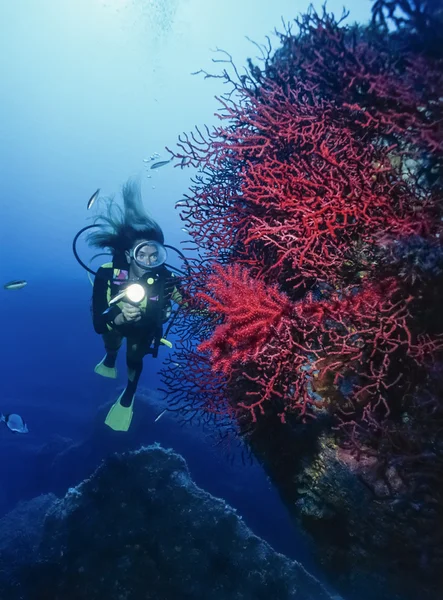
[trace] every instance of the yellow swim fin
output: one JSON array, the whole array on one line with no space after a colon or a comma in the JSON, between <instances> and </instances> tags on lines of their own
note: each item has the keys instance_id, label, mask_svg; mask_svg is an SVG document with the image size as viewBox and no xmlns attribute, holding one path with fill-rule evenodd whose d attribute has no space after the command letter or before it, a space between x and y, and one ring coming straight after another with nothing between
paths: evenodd
<instances>
[{"instance_id":1,"label":"yellow swim fin","mask_svg":"<svg viewBox=\"0 0 443 600\"><path fill-rule=\"evenodd\" d=\"M131 424L133 414L134 396L133 397L130 406L124 406L121 404L121 400L124 393L124 390L118 399L110 409L105 420L105 424L115 431L128 431Z\"/></svg>"},{"instance_id":2,"label":"yellow swim fin","mask_svg":"<svg viewBox=\"0 0 443 600\"><path fill-rule=\"evenodd\" d=\"M117 370L115 367L111 368L112 367L107 367L103 364L106 358L106 356L105 356L100 363L97 364L94 369L94 372L104 377L115 379L117 378Z\"/></svg>"}]
</instances>

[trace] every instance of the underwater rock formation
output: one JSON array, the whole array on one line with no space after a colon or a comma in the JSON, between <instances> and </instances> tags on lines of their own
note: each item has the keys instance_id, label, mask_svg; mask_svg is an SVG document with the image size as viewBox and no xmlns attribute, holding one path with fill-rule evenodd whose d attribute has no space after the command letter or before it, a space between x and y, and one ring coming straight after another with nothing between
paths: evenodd
<instances>
[{"instance_id":1,"label":"underwater rock formation","mask_svg":"<svg viewBox=\"0 0 443 600\"><path fill-rule=\"evenodd\" d=\"M15 587L3 588L1 596L13 600L24 597L28 600L82 600L109 600L208 599L264 599L331 600L331 595L299 564L277 553L249 530L231 507L196 486L191 479L184 459L173 452L156 445L121 455L114 455L105 461L91 477L75 488L71 488L64 498L53 502L46 516L35 562L19 570L23 580L20 589Z\"/></svg>"},{"instance_id":2,"label":"underwater rock formation","mask_svg":"<svg viewBox=\"0 0 443 600\"><path fill-rule=\"evenodd\" d=\"M330 579L346 597L363 599L386 598L392 600L439 599L441 587L428 563L426 540L432 537L437 512L421 503L417 503L402 495L404 487L395 469L391 469L386 478L380 477L376 457L366 457L359 461L348 451L338 447L332 436L328 434L321 436L318 442L318 451L312 459L305 461L294 482L298 499L296 503L298 518L304 527L315 539L320 560L329 573ZM421 573L407 567L412 564L421 564Z\"/></svg>"},{"instance_id":3,"label":"underwater rock formation","mask_svg":"<svg viewBox=\"0 0 443 600\"><path fill-rule=\"evenodd\" d=\"M36 557L41 540L44 520L48 511L58 499L54 494L45 494L37 497L27 502L20 503L10 512L0 520L0 598L20 598L22 569L26 569L27 565L32 564Z\"/></svg>"},{"instance_id":4,"label":"underwater rock formation","mask_svg":"<svg viewBox=\"0 0 443 600\"><path fill-rule=\"evenodd\" d=\"M250 439L251 447L290 511L298 528L310 534L312 542L311 549L322 566L324 573L331 585L348 600L440 600L443 583L443 573L436 574L431 561L433 552L442 550L434 545L441 531L435 529L439 507L427 502L415 502L406 494L401 480L392 468L385 477L380 471L376 457L362 457L359 461L350 451L339 447L330 430L330 423L318 418L313 424L301 426L295 432L280 423L260 420ZM420 572L410 566L420 564Z\"/></svg>"}]
</instances>

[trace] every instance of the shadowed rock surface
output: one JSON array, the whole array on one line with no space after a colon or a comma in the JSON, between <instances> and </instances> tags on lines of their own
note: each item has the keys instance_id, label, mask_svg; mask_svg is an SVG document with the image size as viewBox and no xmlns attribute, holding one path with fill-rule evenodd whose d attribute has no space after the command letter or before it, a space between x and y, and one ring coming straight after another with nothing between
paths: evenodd
<instances>
[{"instance_id":1,"label":"shadowed rock surface","mask_svg":"<svg viewBox=\"0 0 443 600\"><path fill-rule=\"evenodd\" d=\"M7 515L0 520L0 598L25 597L21 596L10 596L2 591L7 590L21 590L22 569L35 561L41 540L43 525L47 512L59 500L53 493L39 496L27 502L20 503Z\"/></svg>"},{"instance_id":2,"label":"shadowed rock surface","mask_svg":"<svg viewBox=\"0 0 443 600\"><path fill-rule=\"evenodd\" d=\"M430 570L425 545L441 535L441 529L431 527L436 520L427 508L415 505L406 498L392 496L386 484L377 471L377 461L362 457L360 461L337 445L327 427L319 419L308 427L301 426L295 431L276 422L257 431L257 435L251 437L254 453L263 466L299 528L311 535L312 549L321 564L324 576L332 587L349 600L442 600L443 571ZM389 475L390 489L399 489L399 481L393 470ZM437 558L442 557L441 544L437 549ZM420 568L414 567L414 560Z\"/></svg>"},{"instance_id":3,"label":"shadowed rock surface","mask_svg":"<svg viewBox=\"0 0 443 600\"><path fill-rule=\"evenodd\" d=\"M184 459L172 451L156 445L120 455L114 455L104 462L91 477L75 488L71 488L63 499L52 501L41 528L41 542L36 546L35 541L29 546L36 549L33 563L2 566L3 575L10 572L13 576L0 580L0 596L11 599L50 600L102 600L166 600L170 599L253 600L268 599L331 600L332 596L299 564L278 553L251 532L231 507L196 486L191 479ZM11 513L2 520L3 528L14 527ZM13 550L9 547L8 556L13 556ZM34 516L34 528L39 520Z\"/></svg>"}]
</instances>

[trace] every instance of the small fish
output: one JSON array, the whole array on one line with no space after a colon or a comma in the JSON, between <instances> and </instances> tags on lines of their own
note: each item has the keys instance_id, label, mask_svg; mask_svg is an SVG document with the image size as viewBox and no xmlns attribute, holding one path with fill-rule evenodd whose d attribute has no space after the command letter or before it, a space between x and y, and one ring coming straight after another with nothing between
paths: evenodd
<instances>
[{"instance_id":1,"label":"small fish","mask_svg":"<svg viewBox=\"0 0 443 600\"><path fill-rule=\"evenodd\" d=\"M175 207L186 206L186 203L183 201L177 201L175 205Z\"/></svg>"},{"instance_id":2,"label":"small fish","mask_svg":"<svg viewBox=\"0 0 443 600\"><path fill-rule=\"evenodd\" d=\"M9 290L20 289L26 286L27 285L27 281L23 280L14 280L7 283L3 286L5 290Z\"/></svg>"},{"instance_id":3,"label":"small fish","mask_svg":"<svg viewBox=\"0 0 443 600\"><path fill-rule=\"evenodd\" d=\"M168 409L164 409L156 418L154 421L155 422L156 422L166 413Z\"/></svg>"},{"instance_id":4,"label":"small fish","mask_svg":"<svg viewBox=\"0 0 443 600\"><path fill-rule=\"evenodd\" d=\"M29 433L28 427L23 419L20 415L16 414L11 414L5 415L1 414L0 419L0 423L4 422L7 427L14 433L19 433L24 434Z\"/></svg>"},{"instance_id":5,"label":"small fish","mask_svg":"<svg viewBox=\"0 0 443 600\"><path fill-rule=\"evenodd\" d=\"M87 206L87 210L88 210L92 207L100 192L100 188L98 188L90 198L88 201Z\"/></svg>"},{"instance_id":6,"label":"small fish","mask_svg":"<svg viewBox=\"0 0 443 600\"><path fill-rule=\"evenodd\" d=\"M153 169L159 168L166 165L171 162L172 159L169 160L163 161L162 161L154 163L150 168Z\"/></svg>"},{"instance_id":7,"label":"small fish","mask_svg":"<svg viewBox=\"0 0 443 600\"><path fill-rule=\"evenodd\" d=\"M182 231L186 233L190 233L188 229L186 228L181 228Z\"/></svg>"}]
</instances>

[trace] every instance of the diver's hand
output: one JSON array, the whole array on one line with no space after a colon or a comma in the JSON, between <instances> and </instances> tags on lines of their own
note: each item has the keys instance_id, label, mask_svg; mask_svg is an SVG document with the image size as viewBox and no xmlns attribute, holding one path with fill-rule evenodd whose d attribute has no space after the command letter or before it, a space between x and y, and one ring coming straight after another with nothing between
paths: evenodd
<instances>
[{"instance_id":1,"label":"diver's hand","mask_svg":"<svg viewBox=\"0 0 443 600\"><path fill-rule=\"evenodd\" d=\"M140 308L129 303L122 302L121 307L122 311L114 320L114 324L118 326L130 322L138 322L141 318L141 313Z\"/></svg>"}]
</instances>

